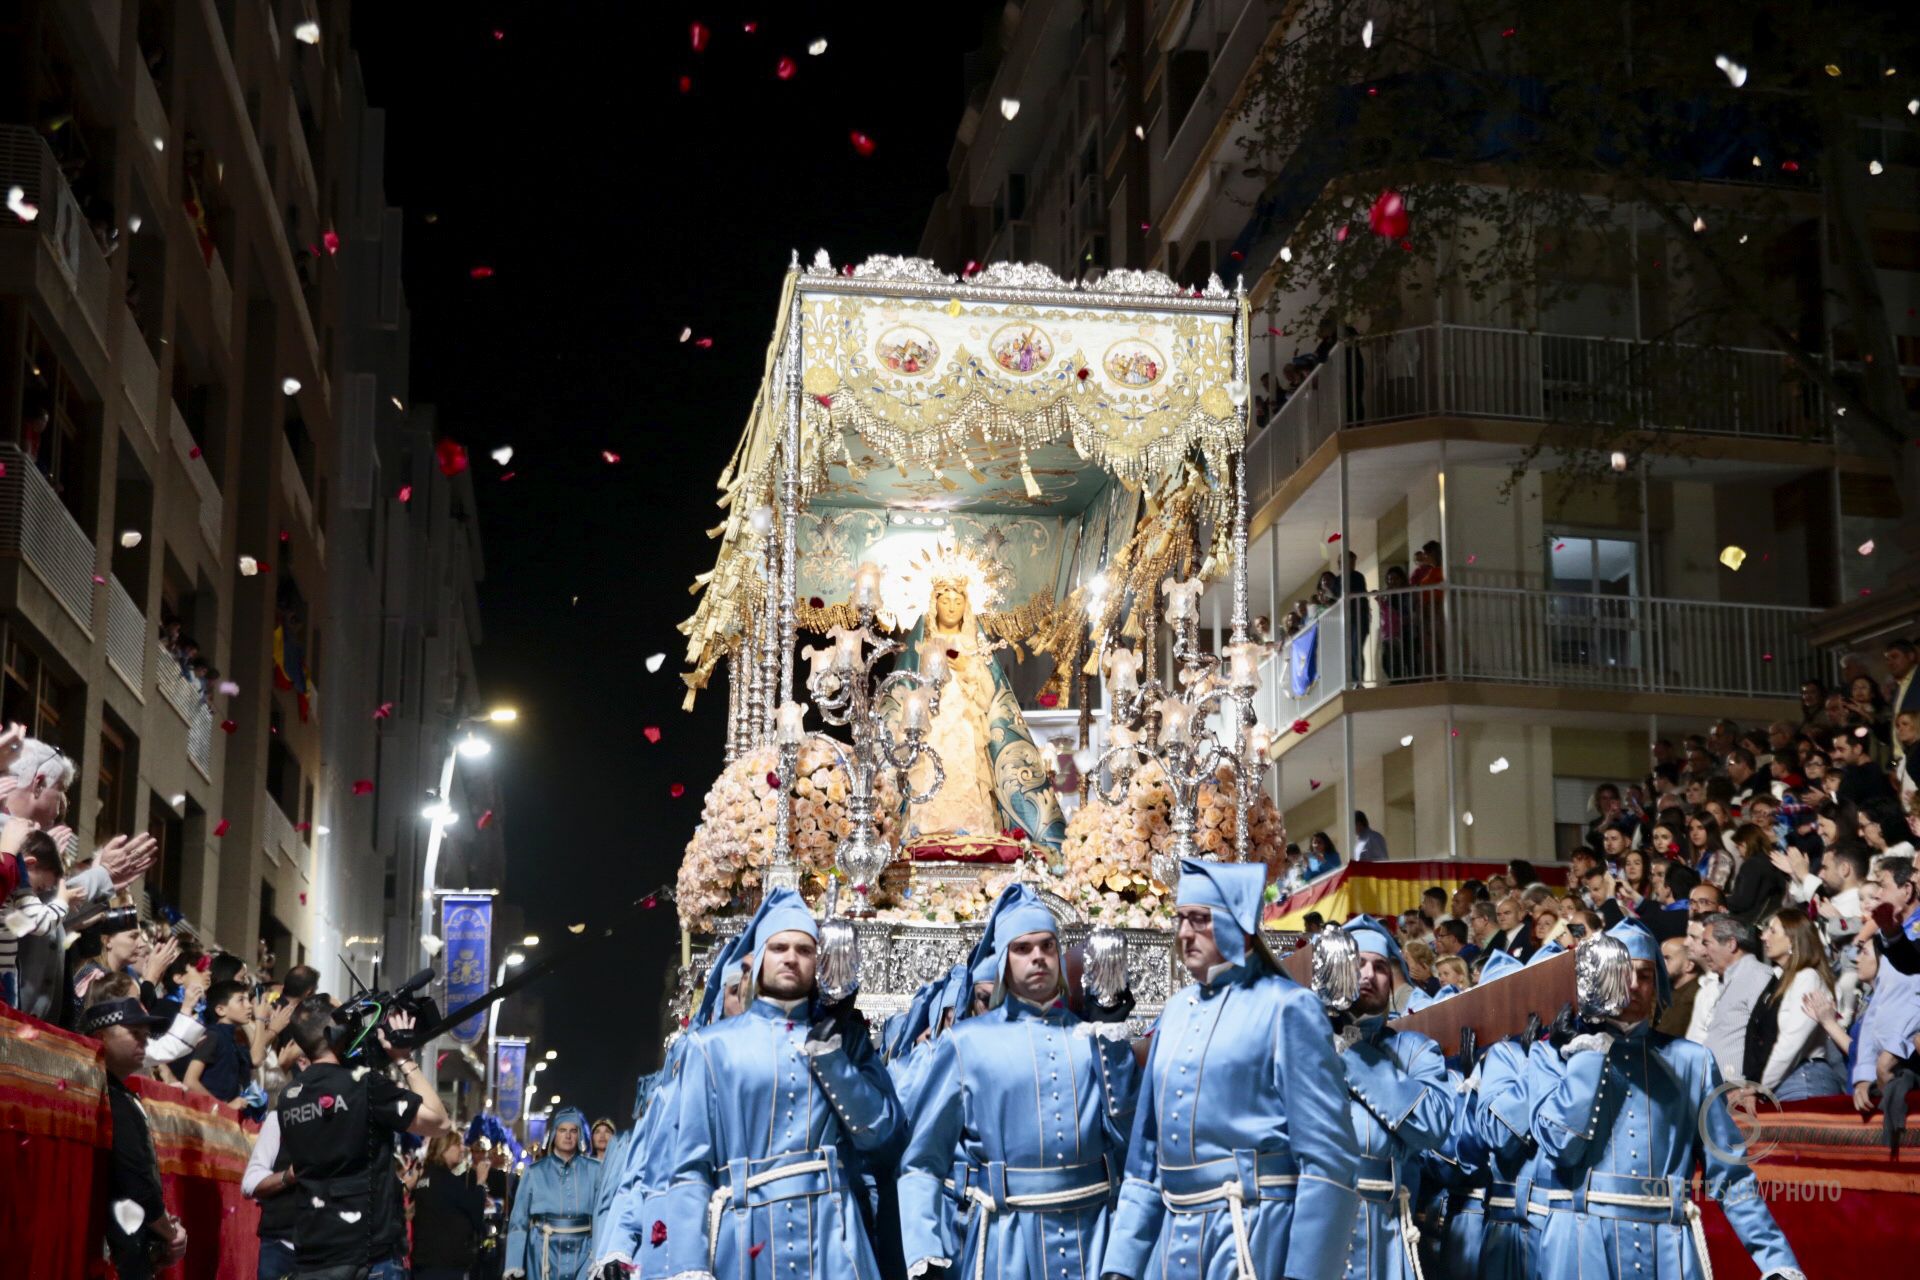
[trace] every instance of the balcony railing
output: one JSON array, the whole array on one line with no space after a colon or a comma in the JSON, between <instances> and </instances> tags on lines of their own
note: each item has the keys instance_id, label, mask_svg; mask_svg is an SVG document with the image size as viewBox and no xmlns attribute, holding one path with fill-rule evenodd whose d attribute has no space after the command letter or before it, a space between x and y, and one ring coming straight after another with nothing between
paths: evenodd
<instances>
[{"instance_id":1,"label":"balcony railing","mask_svg":"<svg viewBox=\"0 0 1920 1280\"><path fill-rule=\"evenodd\" d=\"M1499 588L1441 585L1374 592L1350 598L1321 613L1308 632L1283 643L1262 673L1268 723L1283 725L1305 716L1345 689L1451 680L1637 693L1792 699L1804 679L1833 677L1833 658L1809 643L1805 631L1818 609Z\"/></svg>"},{"instance_id":2,"label":"balcony railing","mask_svg":"<svg viewBox=\"0 0 1920 1280\"><path fill-rule=\"evenodd\" d=\"M1250 449L1249 471L1256 503L1266 497L1338 428L1442 415L1779 440L1832 439L1821 395L1779 352L1743 348L1703 347L1448 324L1344 340L1282 406Z\"/></svg>"},{"instance_id":3,"label":"balcony railing","mask_svg":"<svg viewBox=\"0 0 1920 1280\"><path fill-rule=\"evenodd\" d=\"M210 552L217 555L219 550L223 508L221 494L203 457L198 454L196 444L177 407L170 405L170 436L172 444L198 496L199 522L202 534Z\"/></svg>"},{"instance_id":4,"label":"balcony railing","mask_svg":"<svg viewBox=\"0 0 1920 1280\"><path fill-rule=\"evenodd\" d=\"M155 640L154 644L155 686L187 726L188 757L204 777L210 778L213 715L199 688L181 670L177 659Z\"/></svg>"},{"instance_id":5,"label":"balcony railing","mask_svg":"<svg viewBox=\"0 0 1920 1280\"><path fill-rule=\"evenodd\" d=\"M109 664L135 695L143 701L143 660L146 648L146 621L132 597L117 578L110 575L107 582L106 654Z\"/></svg>"},{"instance_id":6,"label":"balcony railing","mask_svg":"<svg viewBox=\"0 0 1920 1280\"><path fill-rule=\"evenodd\" d=\"M5 475L0 477L0 554L17 555L38 577L90 639L93 634L93 599L94 545L29 457L15 445L0 445L0 463L4 463Z\"/></svg>"},{"instance_id":7,"label":"balcony railing","mask_svg":"<svg viewBox=\"0 0 1920 1280\"><path fill-rule=\"evenodd\" d=\"M0 189L21 188L24 200L39 210L33 225L47 241L73 292L79 311L93 331L95 341L105 346L109 280L107 263L78 204L47 145L35 130L25 125L0 125ZM0 224L19 226L18 220L8 213Z\"/></svg>"},{"instance_id":8,"label":"balcony railing","mask_svg":"<svg viewBox=\"0 0 1920 1280\"><path fill-rule=\"evenodd\" d=\"M119 356L119 363L127 397L150 441L158 445L156 422L160 394L157 364L131 311L123 309Z\"/></svg>"},{"instance_id":9,"label":"balcony railing","mask_svg":"<svg viewBox=\"0 0 1920 1280\"><path fill-rule=\"evenodd\" d=\"M307 867L308 847L295 830L293 825L272 795L268 793L265 804L265 841L269 854L277 857L283 854L292 860L297 868Z\"/></svg>"}]
</instances>

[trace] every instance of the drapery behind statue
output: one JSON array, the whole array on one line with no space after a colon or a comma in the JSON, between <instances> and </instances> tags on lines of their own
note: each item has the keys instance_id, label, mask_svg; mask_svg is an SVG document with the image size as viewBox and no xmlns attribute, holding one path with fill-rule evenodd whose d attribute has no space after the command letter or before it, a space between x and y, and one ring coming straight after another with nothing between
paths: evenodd
<instances>
[{"instance_id":1,"label":"drapery behind statue","mask_svg":"<svg viewBox=\"0 0 1920 1280\"><path fill-rule=\"evenodd\" d=\"M920 671L936 651L945 658L948 674L941 687L939 709L928 726L928 739L941 759L945 781L927 802L908 809L904 845L985 853L1004 831L1018 828L1032 841L1058 851L1065 835L1065 821L1044 760L1028 728L1008 678L993 656L994 645L976 621L968 575L935 573L925 611L910 631L895 669ZM922 761L909 774L915 792L924 790L932 781L932 764ZM886 710L890 720L900 715L897 703Z\"/></svg>"}]
</instances>

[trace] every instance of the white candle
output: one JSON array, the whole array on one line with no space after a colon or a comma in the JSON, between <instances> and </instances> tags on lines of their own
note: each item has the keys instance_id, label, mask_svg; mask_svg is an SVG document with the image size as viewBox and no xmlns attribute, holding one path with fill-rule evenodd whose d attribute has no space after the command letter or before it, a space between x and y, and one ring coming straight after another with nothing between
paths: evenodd
<instances>
[{"instance_id":1,"label":"white candle","mask_svg":"<svg viewBox=\"0 0 1920 1280\"><path fill-rule=\"evenodd\" d=\"M829 633L835 642L834 664L836 668L845 670L857 666L861 658L863 637L859 628L835 628Z\"/></svg>"},{"instance_id":2,"label":"white candle","mask_svg":"<svg viewBox=\"0 0 1920 1280\"><path fill-rule=\"evenodd\" d=\"M948 674L948 660L944 649L936 647L927 653L922 664L922 673L936 686L944 682Z\"/></svg>"},{"instance_id":3,"label":"white candle","mask_svg":"<svg viewBox=\"0 0 1920 1280\"><path fill-rule=\"evenodd\" d=\"M1160 709L1162 723L1161 741L1165 743L1185 743L1188 739L1193 711L1189 705L1176 698L1168 697L1161 702Z\"/></svg>"},{"instance_id":4,"label":"white candle","mask_svg":"<svg viewBox=\"0 0 1920 1280\"><path fill-rule=\"evenodd\" d=\"M870 607L877 603L882 574L881 567L872 561L861 562L856 571L855 580L854 603L860 607Z\"/></svg>"},{"instance_id":5,"label":"white candle","mask_svg":"<svg viewBox=\"0 0 1920 1280\"><path fill-rule=\"evenodd\" d=\"M777 739L780 745L799 745L804 739L804 718L806 707L802 704L788 702L777 708Z\"/></svg>"},{"instance_id":6,"label":"white candle","mask_svg":"<svg viewBox=\"0 0 1920 1280\"><path fill-rule=\"evenodd\" d=\"M1192 615L1204 584L1197 578L1179 581L1169 577L1162 583L1167 602L1167 615L1170 621L1181 621Z\"/></svg>"},{"instance_id":7,"label":"white candle","mask_svg":"<svg viewBox=\"0 0 1920 1280\"><path fill-rule=\"evenodd\" d=\"M910 731L924 731L928 725L931 696L930 690L923 688L913 688L906 691L901 698L903 721L906 729Z\"/></svg>"},{"instance_id":8,"label":"white candle","mask_svg":"<svg viewBox=\"0 0 1920 1280\"><path fill-rule=\"evenodd\" d=\"M1137 671L1141 661L1138 653L1131 649L1118 649L1109 655L1108 661L1110 670L1110 693L1115 700L1131 697L1138 689Z\"/></svg>"},{"instance_id":9,"label":"white candle","mask_svg":"<svg viewBox=\"0 0 1920 1280\"><path fill-rule=\"evenodd\" d=\"M1248 642L1229 646L1227 650L1230 662L1230 679L1233 686L1258 688L1260 682L1258 662L1263 646Z\"/></svg>"},{"instance_id":10,"label":"white candle","mask_svg":"<svg viewBox=\"0 0 1920 1280\"><path fill-rule=\"evenodd\" d=\"M1250 744L1253 757L1256 762L1264 763L1269 755L1272 738L1271 732L1266 726L1255 724L1250 735Z\"/></svg>"}]
</instances>

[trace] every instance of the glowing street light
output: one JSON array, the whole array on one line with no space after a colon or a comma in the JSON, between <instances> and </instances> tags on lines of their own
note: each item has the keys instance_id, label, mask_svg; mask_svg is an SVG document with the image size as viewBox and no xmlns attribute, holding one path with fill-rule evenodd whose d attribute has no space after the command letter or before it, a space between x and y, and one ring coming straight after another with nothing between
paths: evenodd
<instances>
[{"instance_id":1,"label":"glowing street light","mask_svg":"<svg viewBox=\"0 0 1920 1280\"><path fill-rule=\"evenodd\" d=\"M485 718L492 723L511 723L517 721L519 714L518 709L510 706L502 706L490 710Z\"/></svg>"},{"instance_id":2,"label":"glowing street light","mask_svg":"<svg viewBox=\"0 0 1920 1280\"><path fill-rule=\"evenodd\" d=\"M521 946L530 948L539 945L540 940L538 935L530 934L523 938Z\"/></svg>"},{"instance_id":3,"label":"glowing street light","mask_svg":"<svg viewBox=\"0 0 1920 1280\"><path fill-rule=\"evenodd\" d=\"M509 967L523 964L526 958L524 954L518 951L512 951L505 957L504 964Z\"/></svg>"},{"instance_id":4,"label":"glowing street light","mask_svg":"<svg viewBox=\"0 0 1920 1280\"><path fill-rule=\"evenodd\" d=\"M549 1049L545 1055L545 1060L549 1062L553 1061L557 1059L557 1050Z\"/></svg>"},{"instance_id":5,"label":"glowing street light","mask_svg":"<svg viewBox=\"0 0 1920 1280\"><path fill-rule=\"evenodd\" d=\"M489 754L492 749L491 743L486 739L470 733L457 744L457 749L460 755L468 759L479 759Z\"/></svg>"}]
</instances>

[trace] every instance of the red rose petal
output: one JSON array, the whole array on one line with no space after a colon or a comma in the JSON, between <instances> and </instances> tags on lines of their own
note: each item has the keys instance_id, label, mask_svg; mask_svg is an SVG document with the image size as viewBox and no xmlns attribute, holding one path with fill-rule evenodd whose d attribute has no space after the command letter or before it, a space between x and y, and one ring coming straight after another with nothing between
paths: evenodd
<instances>
[{"instance_id":1,"label":"red rose petal","mask_svg":"<svg viewBox=\"0 0 1920 1280\"><path fill-rule=\"evenodd\" d=\"M197 459L202 456L202 449L197 445L190 447L189 454L190 458Z\"/></svg>"},{"instance_id":2,"label":"red rose petal","mask_svg":"<svg viewBox=\"0 0 1920 1280\"><path fill-rule=\"evenodd\" d=\"M969 277L980 270L980 263L976 260L969 260L966 264L962 272L963 277Z\"/></svg>"},{"instance_id":3,"label":"red rose petal","mask_svg":"<svg viewBox=\"0 0 1920 1280\"><path fill-rule=\"evenodd\" d=\"M714 344L714 339L709 336L699 338L694 341L694 345L703 350L712 348Z\"/></svg>"},{"instance_id":4,"label":"red rose petal","mask_svg":"<svg viewBox=\"0 0 1920 1280\"><path fill-rule=\"evenodd\" d=\"M778 79L785 81L792 79L797 69L796 63L791 57L782 55L777 62L775 73Z\"/></svg>"},{"instance_id":5,"label":"red rose petal","mask_svg":"<svg viewBox=\"0 0 1920 1280\"><path fill-rule=\"evenodd\" d=\"M770 771L766 776L766 781L769 788L773 790L778 790L781 785L780 779L778 774Z\"/></svg>"},{"instance_id":6,"label":"red rose petal","mask_svg":"<svg viewBox=\"0 0 1920 1280\"><path fill-rule=\"evenodd\" d=\"M1343 242L1347 239L1349 232L1349 227L1343 224L1338 230L1336 234L1336 242Z\"/></svg>"},{"instance_id":7,"label":"red rose petal","mask_svg":"<svg viewBox=\"0 0 1920 1280\"><path fill-rule=\"evenodd\" d=\"M220 729L227 734L232 734L237 732L238 726L234 720L230 719L225 719L220 724Z\"/></svg>"},{"instance_id":8,"label":"red rose petal","mask_svg":"<svg viewBox=\"0 0 1920 1280\"><path fill-rule=\"evenodd\" d=\"M442 474L450 478L468 469L469 462L468 453L464 446L449 438L443 438L436 446L436 459Z\"/></svg>"},{"instance_id":9,"label":"red rose petal","mask_svg":"<svg viewBox=\"0 0 1920 1280\"><path fill-rule=\"evenodd\" d=\"M657 906L657 898L654 894L649 894L642 900L641 905L643 909L651 910Z\"/></svg>"},{"instance_id":10,"label":"red rose petal","mask_svg":"<svg viewBox=\"0 0 1920 1280\"><path fill-rule=\"evenodd\" d=\"M819 395L815 397L822 406L822 407L830 409L832 405L833 399L831 395Z\"/></svg>"},{"instance_id":11,"label":"red rose petal","mask_svg":"<svg viewBox=\"0 0 1920 1280\"><path fill-rule=\"evenodd\" d=\"M1090 369L1084 366L1076 371L1076 377L1083 381L1089 379L1090 375Z\"/></svg>"},{"instance_id":12,"label":"red rose petal","mask_svg":"<svg viewBox=\"0 0 1920 1280\"><path fill-rule=\"evenodd\" d=\"M686 75L681 75L678 80L678 89L681 94L688 94L692 91L693 85L693 81L691 77Z\"/></svg>"},{"instance_id":13,"label":"red rose petal","mask_svg":"<svg viewBox=\"0 0 1920 1280\"><path fill-rule=\"evenodd\" d=\"M760 1242L752 1245L749 1250L749 1258L757 1258L765 1248L765 1242Z\"/></svg>"},{"instance_id":14,"label":"red rose petal","mask_svg":"<svg viewBox=\"0 0 1920 1280\"><path fill-rule=\"evenodd\" d=\"M396 493L396 500L404 504L410 501L413 491L411 484L402 484Z\"/></svg>"},{"instance_id":15,"label":"red rose petal","mask_svg":"<svg viewBox=\"0 0 1920 1280\"><path fill-rule=\"evenodd\" d=\"M383 702L376 708L372 714L372 718L376 720L381 720L387 718L391 715L394 704L391 702Z\"/></svg>"},{"instance_id":16,"label":"red rose petal","mask_svg":"<svg viewBox=\"0 0 1920 1280\"><path fill-rule=\"evenodd\" d=\"M476 829L483 830L490 826L494 819L494 811L491 809L486 809L479 817L476 821Z\"/></svg>"},{"instance_id":17,"label":"red rose petal","mask_svg":"<svg viewBox=\"0 0 1920 1280\"><path fill-rule=\"evenodd\" d=\"M808 602L810 607L817 609L824 607L824 601L821 597L815 596L811 596Z\"/></svg>"},{"instance_id":18,"label":"red rose petal","mask_svg":"<svg viewBox=\"0 0 1920 1280\"><path fill-rule=\"evenodd\" d=\"M603 460L610 465L617 464L621 461L621 455L616 452L609 450L604 450L600 452Z\"/></svg>"},{"instance_id":19,"label":"red rose petal","mask_svg":"<svg viewBox=\"0 0 1920 1280\"><path fill-rule=\"evenodd\" d=\"M703 52L709 42L710 30L705 24L695 21L690 24L690 42L693 52Z\"/></svg>"},{"instance_id":20,"label":"red rose petal","mask_svg":"<svg viewBox=\"0 0 1920 1280\"><path fill-rule=\"evenodd\" d=\"M1042 708L1052 708L1058 704L1059 698L1057 694L1051 692L1047 692L1039 695L1037 700Z\"/></svg>"},{"instance_id":21,"label":"red rose petal","mask_svg":"<svg viewBox=\"0 0 1920 1280\"><path fill-rule=\"evenodd\" d=\"M677 799L683 796L685 792L685 785L677 782L670 785L670 796Z\"/></svg>"},{"instance_id":22,"label":"red rose petal","mask_svg":"<svg viewBox=\"0 0 1920 1280\"><path fill-rule=\"evenodd\" d=\"M470 278L477 281L491 278L495 272L491 266L482 264L472 267L469 272Z\"/></svg>"},{"instance_id":23,"label":"red rose petal","mask_svg":"<svg viewBox=\"0 0 1920 1280\"><path fill-rule=\"evenodd\" d=\"M1340 541L1342 537L1341 533L1335 532L1329 536L1326 540L1329 544Z\"/></svg>"},{"instance_id":24,"label":"red rose petal","mask_svg":"<svg viewBox=\"0 0 1920 1280\"><path fill-rule=\"evenodd\" d=\"M757 32L758 24L756 20L748 20L743 23L743 31L747 34L753 34Z\"/></svg>"},{"instance_id":25,"label":"red rose petal","mask_svg":"<svg viewBox=\"0 0 1920 1280\"><path fill-rule=\"evenodd\" d=\"M1374 233L1388 239L1402 240L1410 231L1410 220L1403 195L1388 188L1382 191L1373 204L1369 213L1369 226Z\"/></svg>"},{"instance_id":26,"label":"red rose petal","mask_svg":"<svg viewBox=\"0 0 1920 1280\"><path fill-rule=\"evenodd\" d=\"M360 779L353 782L352 787L352 793L357 796L372 794L374 790L374 783L368 779Z\"/></svg>"},{"instance_id":27,"label":"red rose petal","mask_svg":"<svg viewBox=\"0 0 1920 1280\"><path fill-rule=\"evenodd\" d=\"M643 730L643 735L651 744L656 744L661 740L662 732L658 726L652 725L648 725Z\"/></svg>"},{"instance_id":28,"label":"red rose petal","mask_svg":"<svg viewBox=\"0 0 1920 1280\"><path fill-rule=\"evenodd\" d=\"M227 833L230 828L229 820L222 818L216 825L213 832L214 836L218 837L222 837Z\"/></svg>"},{"instance_id":29,"label":"red rose petal","mask_svg":"<svg viewBox=\"0 0 1920 1280\"><path fill-rule=\"evenodd\" d=\"M1310 731L1311 727L1310 721L1306 719L1297 719L1290 725L1293 733L1303 735Z\"/></svg>"},{"instance_id":30,"label":"red rose petal","mask_svg":"<svg viewBox=\"0 0 1920 1280\"><path fill-rule=\"evenodd\" d=\"M1317 790L1322 784L1318 779L1309 779L1310 790Z\"/></svg>"},{"instance_id":31,"label":"red rose petal","mask_svg":"<svg viewBox=\"0 0 1920 1280\"><path fill-rule=\"evenodd\" d=\"M871 137L857 130L853 130L848 134L852 146L859 155L866 157L873 155L876 148L876 143Z\"/></svg>"}]
</instances>

